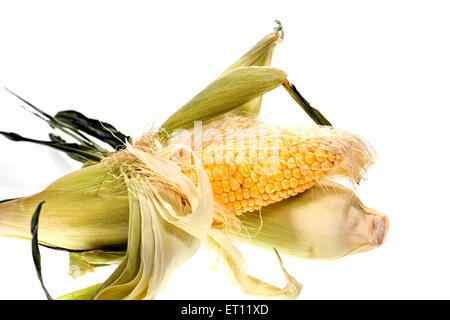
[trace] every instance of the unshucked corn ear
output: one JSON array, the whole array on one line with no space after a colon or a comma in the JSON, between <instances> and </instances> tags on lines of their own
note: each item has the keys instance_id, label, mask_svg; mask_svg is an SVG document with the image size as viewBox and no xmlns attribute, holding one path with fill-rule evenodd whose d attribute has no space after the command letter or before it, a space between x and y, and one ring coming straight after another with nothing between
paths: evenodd
<instances>
[{"instance_id":1,"label":"unshucked corn ear","mask_svg":"<svg viewBox=\"0 0 450 320\"><path fill-rule=\"evenodd\" d=\"M88 293L92 299L151 299L162 289L172 274L180 265L194 254L203 240L222 257L232 279L245 293L274 298L295 298L302 286L281 266L288 283L284 288L279 288L247 275L243 257L226 236L224 228L214 229L213 221L219 216L220 198L214 192L214 183L210 183L208 156L203 155L204 147L223 148L224 144L207 141L198 149L186 144L170 143L161 147L154 136L145 136L132 145L128 144L126 149L109 157L97 165L85 168L58 180L41 194L0 204L0 215L8 217L4 225L27 225L32 210L21 212L24 204L31 207L43 200L48 202L41 214L42 227L47 228L40 238L42 243L58 247L80 250L90 250L127 244L127 252L117 269L105 283L98 287L92 287L65 297L83 297ZM310 129L303 131L298 128L269 128L287 140L287 144L280 144L288 149L289 157L281 157L287 169L293 171L289 159L295 159L293 152L299 152L298 144L313 138L315 142L307 147L320 146L339 152L331 158L341 157L337 173L345 172L352 179L357 179L366 168L371 159L369 150L355 136L330 128ZM259 152L267 147L267 136L260 136L257 127L265 127L259 121L235 117L210 122L210 128L231 127L236 128L238 144L253 134L260 138ZM171 157L182 152L189 155L189 169L195 171L195 181L183 171L182 165ZM308 161L321 158L329 159L329 155L307 149L311 156L300 153L299 161ZM314 243L321 248L321 237L312 237L309 242L300 244L308 251ZM67 214L68 210L73 211L79 204L84 206L78 215ZM281 236L286 229L297 227L287 223L286 227L278 229L277 234ZM16 234L26 238L27 232L18 230ZM236 166L237 172L241 171L240 163L232 164ZM238 220L242 230L245 226L243 220ZM255 163L266 164L264 157ZM266 242L278 246L277 242L270 240ZM269 194L276 191L263 188ZM358 228L347 232L361 232ZM282 244L278 250L285 252ZM7 216L8 211L16 214ZM282 214L279 221L284 221ZM235 213L230 212L236 220ZM338 247L347 243L341 242Z\"/></svg>"},{"instance_id":2,"label":"unshucked corn ear","mask_svg":"<svg viewBox=\"0 0 450 320\"><path fill-rule=\"evenodd\" d=\"M386 216L378 211L365 207L354 193L349 189L336 183L328 181L323 181L302 194L284 201L264 207L261 211L251 213L240 216L241 228L230 232L231 236L236 240L270 250L274 247L282 253L301 258L320 260L327 260L340 258L347 255L366 251L381 245L385 241L388 230L388 220Z\"/></svg>"}]
</instances>

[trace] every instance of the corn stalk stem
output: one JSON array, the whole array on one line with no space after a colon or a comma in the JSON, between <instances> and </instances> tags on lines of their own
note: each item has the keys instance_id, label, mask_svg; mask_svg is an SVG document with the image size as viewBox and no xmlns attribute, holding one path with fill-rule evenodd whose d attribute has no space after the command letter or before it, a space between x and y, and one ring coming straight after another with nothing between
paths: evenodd
<instances>
[{"instance_id":1,"label":"corn stalk stem","mask_svg":"<svg viewBox=\"0 0 450 320\"><path fill-rule=\"evenodd\" d=\"M317 125L332 126L330 122L324 117L320 111L312 107L308 101L303 97L293 84L286 80L282 85L288 92L291 96L302 108L311 118Z\"/></svg>"}]
</instances>

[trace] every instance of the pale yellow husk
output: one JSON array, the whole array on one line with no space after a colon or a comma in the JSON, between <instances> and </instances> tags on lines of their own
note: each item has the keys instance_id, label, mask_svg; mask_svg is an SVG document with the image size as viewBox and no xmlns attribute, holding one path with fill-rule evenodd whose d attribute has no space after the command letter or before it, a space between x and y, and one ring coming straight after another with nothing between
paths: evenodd
<instances>
[{"instance_id":1,"label":"pale yellow husk","mask_svg":"<svg viewBox=\"0 0 450 320\"><path fill-rule=\"evenodd\" d=\"M103 163L79 170L65 176L53 183L43 191L34 195L6 202L0 204L0 236L4 236L31 240L30 225L31 217L38 204L42 201L46 201L41 212L39 224L39 240L41 244L72 250L110 249L125 248L128 234L128 193L122 180L116 177L119 173L119 167L110 162Z\"/></svg>"},{"instance_id":2,"label":"pale yellow husk","mask_svg":"<svg viewBox=\"0 0 450 320\"><path fill-rule=\"evenodd\" d=\"M366 251L379 246L386 240L388 229L388 218L382 213L364 206L352 190L333 182L323 181L300 195L263 208L260 212L254 212L240 216L241 228L228 232L234 240L270 250L275 247L279 252L296 257L317 260L326 260L337 259L347 255Z\"/></svg>"}]
</instances>

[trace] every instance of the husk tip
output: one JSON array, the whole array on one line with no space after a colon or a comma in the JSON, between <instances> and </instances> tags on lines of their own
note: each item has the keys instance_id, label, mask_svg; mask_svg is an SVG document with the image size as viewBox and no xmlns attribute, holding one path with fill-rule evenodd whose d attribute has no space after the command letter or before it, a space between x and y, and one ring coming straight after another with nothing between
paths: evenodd
<instances>
[{"instance_id":1,"label":"husk tip","mask_svg":"<svg viewBox=\"0 0 450 320\"><path fill-rule=\"evenodd\" d=\"M384 214L374 209L366 208L365 209L366 214L372 215L373 217L373 230L374 242L377 247L380 246L386 242L389 229L389 221L388 217Z\"/></svg>"}]
</instances>

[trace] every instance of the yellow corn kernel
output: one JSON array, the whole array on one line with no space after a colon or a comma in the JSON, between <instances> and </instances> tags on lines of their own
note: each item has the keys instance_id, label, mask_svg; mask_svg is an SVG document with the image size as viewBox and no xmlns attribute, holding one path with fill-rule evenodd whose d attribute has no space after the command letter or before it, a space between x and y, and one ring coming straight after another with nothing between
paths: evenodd
<instances>
[{"instance_id":1,"label":"yellow corn kernel","mask_svg":"<svg viewBox=\"0 0 450 320\"><path fill-rule=\"evenodd\" d=\"M249 190L250 192L250 196L253 198L257 198L258 194L259 196L258 188L255 186L254 186Z\"/></svg>"},{"instance_id":2,"label":"yellow corn kernel","mask_svg":"<svg viewBox=\"0 0 450 320\"><path fill-rule=\"evenodd\" d=\"M231 190L235 191L236 190L240 188L240 184L236 179L232 178L229 182Z\"/></svg>"},{"instance_id":3,"label":"yellow corn kernel","mask_svg":"<svg viewBox=\"0 0 450 320\"><path fill-rule=\"evenodd\" d=\"M285 179L290 179L292 176L292 170L288 169L285 169L284 171L284 175Z\"/></svg>"},{"instance_id":4,"label":"yellow corn kernel","mask_svg":"<svg viewBox=\"0 0 450 320\"><path fill-rule=\"evenodd\" d=\"M236 196L236 200L240 200L239 201L243 199L243 194L242 189L239 188L239 189L235 191Z\"/></svg>"}]
</instances>

